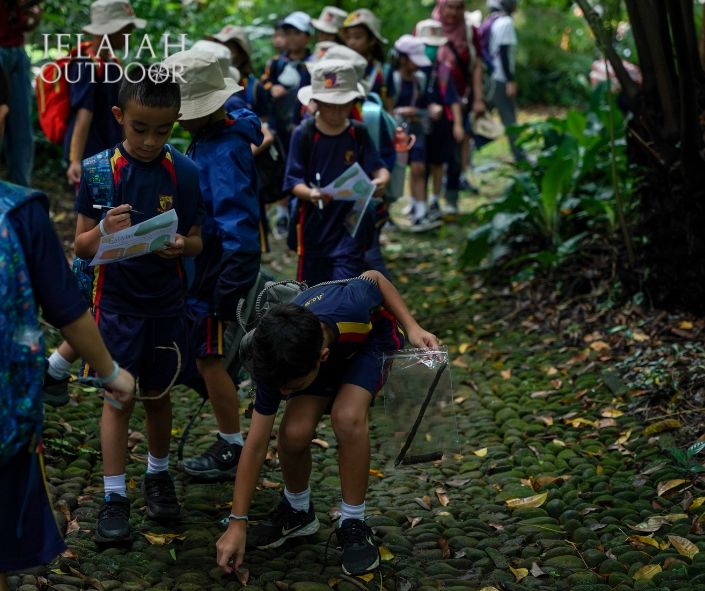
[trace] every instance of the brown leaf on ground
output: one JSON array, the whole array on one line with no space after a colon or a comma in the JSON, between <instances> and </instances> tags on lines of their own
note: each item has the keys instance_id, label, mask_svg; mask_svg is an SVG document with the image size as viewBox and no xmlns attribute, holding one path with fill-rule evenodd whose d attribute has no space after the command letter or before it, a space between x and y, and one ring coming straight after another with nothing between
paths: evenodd
<instances>
[{"instance_id":1,"label":"brown leaf on ground","mask_svg":"<svg viewBox=\"0 0 705 591\"><path fill-rule=\"evenodd\" d=\"M323 449L328 449L331 445L326 441L325 440L318 438L314 438L311 443Z\"/></svg>"},{"instance_id":2,"label":"brown leaf on ground","mask_svg":"<svg viewBox=\"0 0 705 591\"><path fill-rule=\"evenodd\" d=\"M448 541L444 538L440 537L437 541L437 546L441 549L442 555L442 559L446 560L451 557L451 552Z\"/></svg>"},{"instance_id":3,"label":"brown leaf on ground","mask_svg":"<svg viewBox=\"0 0 705 591\"><path fill-rule=\"evenodd\" d=\"M676 419L665 419L651 424L644 429L644 436L649 437L666 431L675 430L682 428L682 422Z\"/></svg>"},{"instance_id":4,"label":"brown leaf on ground","mask_svg":"<svg viewBox=\"0 0 705 591\"><path fill-rule=\"evenodd\" d=\"M410 525L410 529L412 529L421 522L423 518L421 517L415 517L407 516L407 520L409 521Z\"/></svg>"},{"instance_id":5,"label":"brown leaf on ground","mask_svg":"<svg viewBox=\"0 0 705 591\"><path fill-rule=\"evenodd\" d=\"M74 519L70 521L69 520L67 527L65 536L66 535L67 536L71 534L80 530L80 526L78 522L78 519Z\"/></svg>"},{"instance_id":6,"label":"brown leaf on ground","mask_svg":"<svg viewBox=\"0 0 705 591\"><path fill-rule=\"evenodd\" d=\"M250 576L249 570L240 566L235 572L237 578L239 582L243 587L247 587Z\"/></svg>"},{"instance_id":7,"label":"brown leaf on ground","mask_svg":"<svg viewBox=\"0 0 705 591\"><path fill-rule=\"evenodd\" d=\"M436 488L435 493L441 506L445 507L450 504L450 499L446 493L445 489L441 488Z\"/></svg>"},{"instance_id":8,"label":"brown leaf on ground","mask_svg":"<svg viewBox=\"0 0 705 591\"><path fill-rule=\"evenodd\" d=\"M663 482L662 482L657 485L657 495L662 496L666 493L682 485L687 483L687 480L681 479L675 479Z\"/></svg>"},{"instance_id":9,"label":"brown leaf on ground","mask_svg":"<svg viewBox=\"0 0 705 591\"><path fill-rule=\"evenodd\" d=\"M265 489L277 489L281 487L281 483L279 482L271 481L265 478L262 481L262 487Z\"/></svg>"},{"instance_id":10,"label":"brown leaf on ground","mask_svg":"<svg viewBox=\"0 0 705 591\"><path fill-rule=\"evenodd\" d=\"M533 577L537 578L541 576L545 576L546 574L535 561L532 564L532 568L530 569L530 573Z\"/></svg>"},{"instance_id":11,"label":"brown leaf on ground","mask_svg":"<svg viewBox=\"0 0 705 591\"><path fill-rule=\"evenodd\" d=\"M430 496L426 495L423 497L418 497L413 500L422 508L429 511L431 510L431 500Z\"/></svg>"}]
</instances>

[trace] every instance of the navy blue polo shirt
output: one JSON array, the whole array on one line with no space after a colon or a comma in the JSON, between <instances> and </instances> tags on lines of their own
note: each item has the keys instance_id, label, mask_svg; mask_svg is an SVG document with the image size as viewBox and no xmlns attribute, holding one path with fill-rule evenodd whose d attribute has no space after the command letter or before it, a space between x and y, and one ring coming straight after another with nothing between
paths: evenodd
<instances>
[{"instance_id":1,"label":"navy blue polo shirt","mask_svg":"<svg viewBox=\"0 0 705 591\"><path fill-rule=\"evenodd\" d=\"M203 213L203 206L199 184L198 169L194 163L174 149L163 148L161 155L150 162L142 162L130 156L121 144L111 150L115 189L113 206L129 203L143 215L132 214L133 224L148 220L171 209L175 209L178 217L177 233L187 236L192 227L200 224ZM182 314L185 297L186 281L181 259L165 259L151 253L128 260L101 265L94 274L94 305L110 312L141 317L173 317ZM94 209L90 188L84 174L81 181L75 204L75 211L97 221L101 219L102 212Z\"/></svg>"}]
</instances>

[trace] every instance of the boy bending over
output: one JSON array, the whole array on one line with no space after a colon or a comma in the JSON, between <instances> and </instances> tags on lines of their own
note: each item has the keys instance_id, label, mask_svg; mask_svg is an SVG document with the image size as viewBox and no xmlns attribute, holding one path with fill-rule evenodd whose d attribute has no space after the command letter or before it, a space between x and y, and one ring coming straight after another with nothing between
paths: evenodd
<instances>
[{"instance_id":1,"label":"boy bending over","mask_svg":"<svg viewBox=\"0 0 705 591\"><path fill-rule=\"evenodd\" d=\"M339 449L339 467L342 492L341 515L336 533L343 550L342 567L344 573L354 575L374 570L379 565L379 554L364 518L370 456L368 408L385 381L382 353L402 348L405 338L414 347L436 347L439 343L436 337L419 326L395 287L378 271L367 271L357 278L305 290L290 304L273 307L256 328L248 355L257 387L253 414L249 432L238 467L229 527L217 543L217 562L227 573L239 567L244 557L248 511L265 457L278 406L283 399L287 402L278 434L278 450L285 487L283 499L268 518L251 529L250 544L258 548L276 548L289 538L313 534L318 530L319 524L310 499L309 479L312 466L310 444L321 415L329 409Z\"/></svg>"}]
</instances>

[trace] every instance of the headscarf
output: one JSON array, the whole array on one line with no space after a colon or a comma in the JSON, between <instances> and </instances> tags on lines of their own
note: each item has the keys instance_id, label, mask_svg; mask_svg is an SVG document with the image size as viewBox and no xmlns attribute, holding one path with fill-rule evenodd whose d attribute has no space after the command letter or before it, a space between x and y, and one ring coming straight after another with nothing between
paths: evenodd
<instances>
[{"instance_id":1,"label":"headscarf","mask_svg":"<svg viewBox=\"0 0 705 591\"><path fill-rule=\"evenodd\" d=\"M444 36L451 42L461 56L469 50L468 45L466 25L464 17L464 12L460 12L460 17L457 24L447 25L442 18L442 11L448 3L448 0L436 0L436 5L432 14L433 18L441 22Z\"/></svg>"}]
</instances>

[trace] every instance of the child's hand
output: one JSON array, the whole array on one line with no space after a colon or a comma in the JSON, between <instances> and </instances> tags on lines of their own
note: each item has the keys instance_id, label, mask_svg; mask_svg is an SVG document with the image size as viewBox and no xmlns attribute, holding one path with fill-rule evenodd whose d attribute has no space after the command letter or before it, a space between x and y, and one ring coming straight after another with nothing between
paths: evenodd
<instances>
[{"instance_id":1,"label":"child's hand","mask_svg":"<svg viewBox=\"0 0 705 591\"><path fill-rule=\"evenodd\" d=\"M282 97L287 94L287 89L283 85L279 84L274 84L271 88L270 92L273 99L278 99Z\"/></svg>"},{"instance_id":2,"label":"child's hand","mask_svg":"<svg viewBox=\"0 0 705 591\"><path fill-rule=\"evenodd\" d=\"M407 331L408 342L415 348L430 349L437 349L440 345L440 341L435 335L425 330L421 326L417 325Z\"/></svg>"},{"instance_id":3,"label":"child's hand","mask_svg":"<svg viewBox=\"0 0 705 591\"><path fill-rule=\"evenodd\" d=\"M309 194L309 200L312 204L316 205L320 202L324 205L328 204L333 199L331 195L326 193L322 193L317 187L311 187Z\"/></svg>"},{"instance_id":4,"label":"child's hand","mask_svg":"<svg viewBox=\"0 0 705 591\"><path fill-rule=\"evenodd\" d=\"M456 143L460 143L464 140L465 136L465 131L462 124L458 123L453 125L453 136L456 142Z\"/></svg>"},{"instance_id":5,"label":"child's hand","mask_svg":"<svg viewBox=\"0 0 705 591\"><path fill-rule=\"evenodd\" d=\"M428 106L428 111L430 119L434 121L438 121L441 117L443 113L443 107L437 103L433 103Z\"/></svg>"},{"instance_id":6,"label":"child's hand","mask_svg":"<svg viewBox=\"0 0 705 591\"><path fill-rule=\"evenodd\" d=\"M130 213L132 206L128 204L123 204L109 210L106 215L103 222L103 228L108 234L112 234L118 231L131 227L131 218ZM80 172L79 174L79 181L80 179Z\"/></svg>"},{"instance_id":7,"label":"child's hand","mask_svg":"<svg viewBox=\"0 0 705 591\"><path fill-rule=\"evenodd\" d=\"M375 184L375 188L374 197L382 197L385 192L387 184L383 179L376 178L371 181L374 186Z\"/></svg>"},{"instance_id":8,"label":"child's hand","mask_svg":"<svg viewBox=\"0 0 705 591\"><path fill-rule=\"evenodd\" d=\"M78 185L80 182L82 170L82 165L80 160L76 161L72 161L69 166L66 174L69 185L74 186Z\"/></svg>"},{"instance_id":9,"label":"child's hand","mask_svg":"<svg viewBox=\"0 0 705 591\"><path fill-rule=\"evenodd\" d=\"M184 247L184 237L176 233L174 240L170 242L167 242L163 249L154 252L163 258L170 259L179 257L183 255Z\"/></svg>"},{"instance_id":10,"label":"child's hand","mask_svg":"<svg viewBox=\"0 0 705 591\"><path fill-rule=\"evenodd\" d=\"M246 537L246 528L239 522L232 521L225 533L221 536L216 545L217 553L217 563L227 574L231 574L240 567L243 561L245 553ZM233 561L231 565L231 558Z\"/></svg>"},{"instance_id":11,"label":"child's hand","mask_svg":"<svg viewBox=\"0 0 705 591\"><path fill-rule=\"evenodd\" d=\"M135 381L133 376L128 372L121 368L118 375L112 382L105 384L105 388L115 400L119 401L123 406L130 402L133 398L135 387Z\"/></svg>"}]
</instances>

